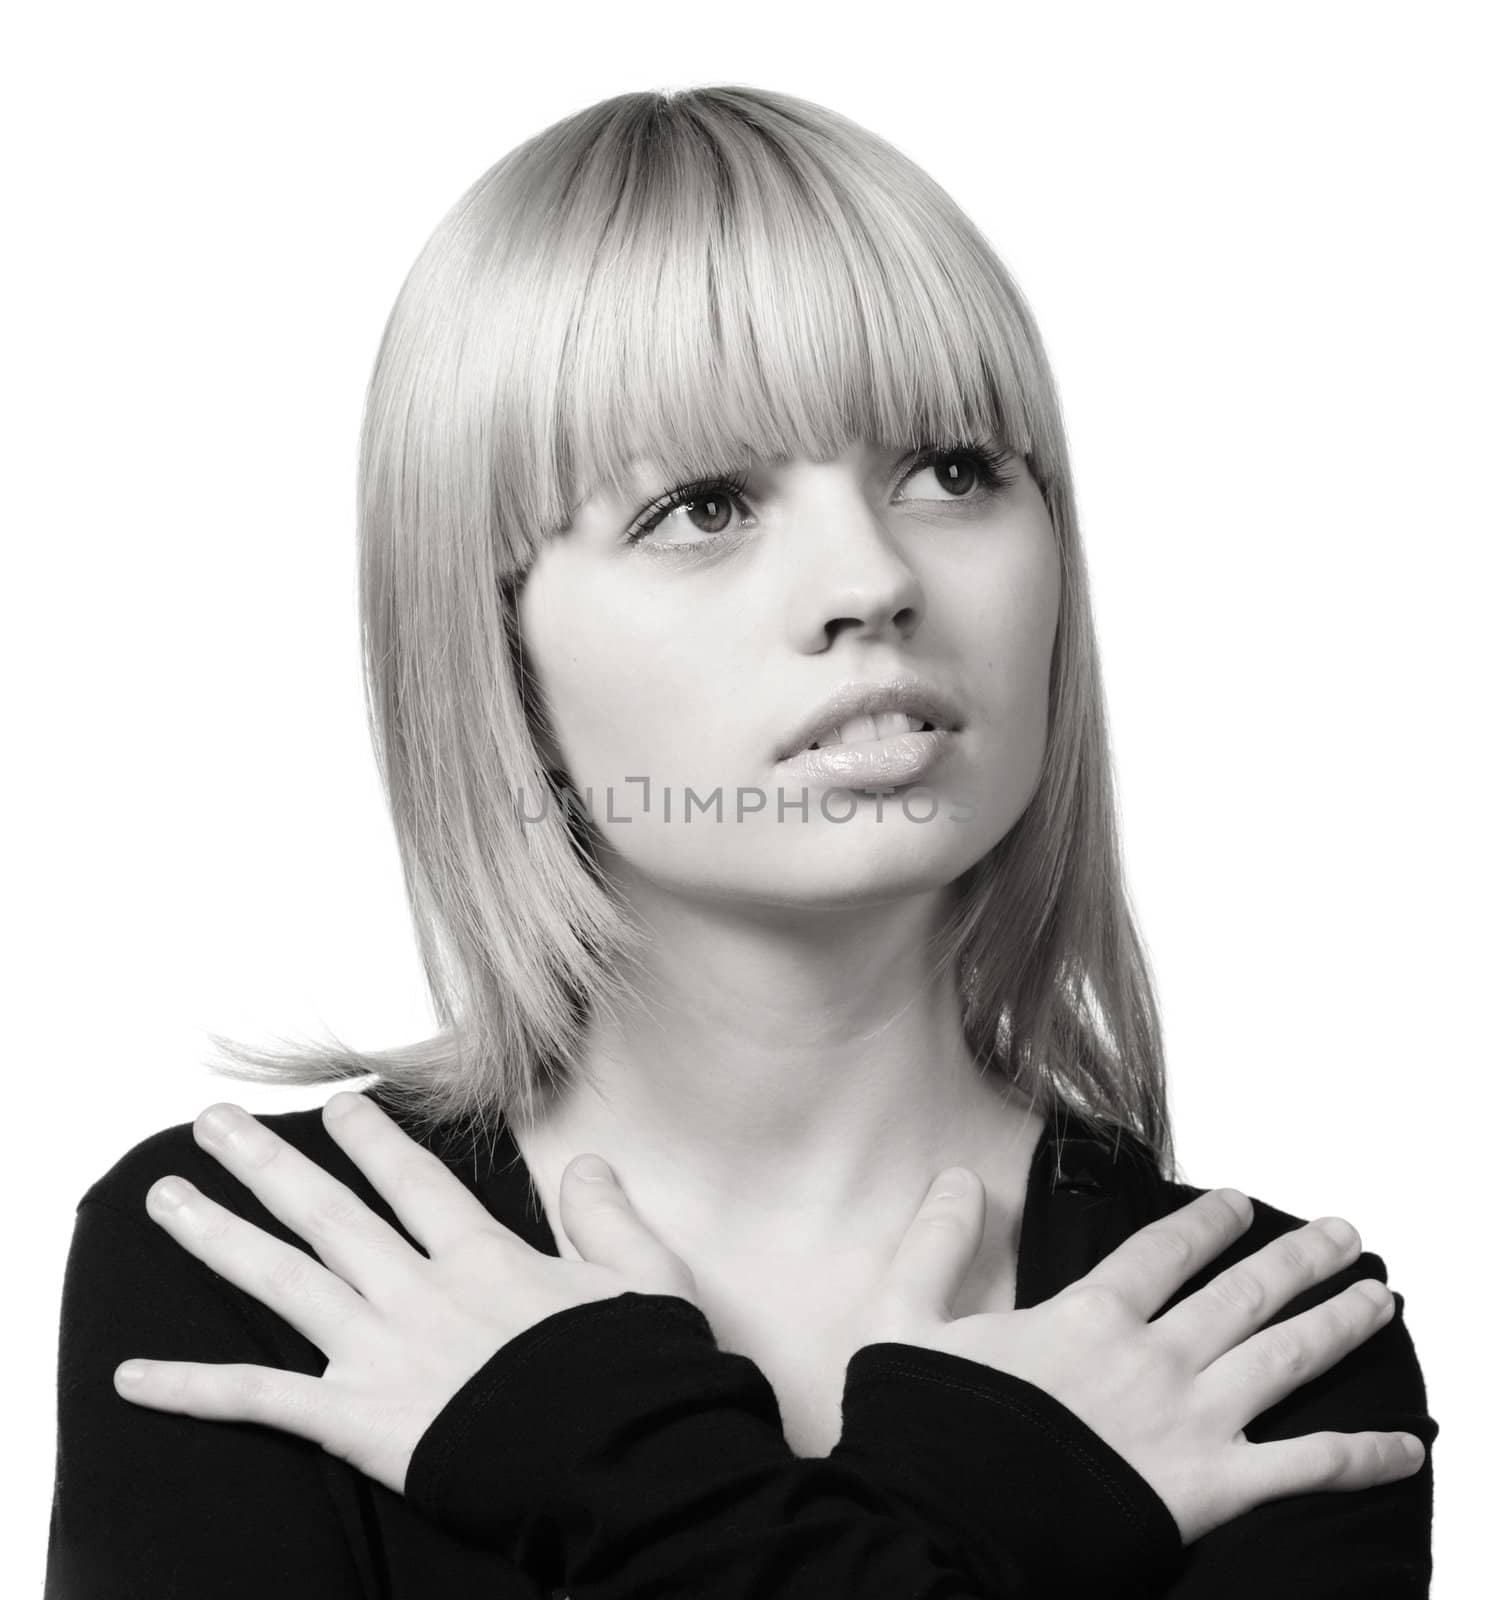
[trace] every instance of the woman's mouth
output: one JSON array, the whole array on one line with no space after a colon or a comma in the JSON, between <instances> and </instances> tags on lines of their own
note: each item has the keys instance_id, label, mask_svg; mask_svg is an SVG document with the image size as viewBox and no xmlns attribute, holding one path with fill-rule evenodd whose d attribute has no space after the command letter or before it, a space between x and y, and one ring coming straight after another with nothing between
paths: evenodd
<instances>
[{"instance_id":1,"label":"woman's mouth","mask_svg":"<svg viewBox=\"0 0 1488 1600\"><path fill-rule=\"evenodd\" d=\"M898 734L926 731L933 725L923 719L913 718L901 712L886 712L850 717L839 727L832 729L819 740L810 745L810 749L827 748L879 741Z\"/></svg>"},{"instance_id":2,"label":"woman's mouth","mask_svg":"<svg viewBox=\"0 0 1488 1600\"><path fill-rule=\"evenodd\" d=\"M916 782L945 757L953 736L950 731L896 712L852 717L811 746L778 763L780 772L803 783L848 788L889 788Z\"/></svg>"}]
</instances>

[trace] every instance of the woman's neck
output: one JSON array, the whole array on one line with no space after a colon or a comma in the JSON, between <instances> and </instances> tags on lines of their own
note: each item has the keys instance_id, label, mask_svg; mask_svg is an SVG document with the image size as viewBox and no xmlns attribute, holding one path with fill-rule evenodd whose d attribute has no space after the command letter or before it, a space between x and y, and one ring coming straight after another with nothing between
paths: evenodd
<instances>
[{"instance_id":1,"label":"woman's neck","mask_svg":"<svg viewBox=\"0 0 1488 1600\"><path fill-rule=\"evenodd\" d=\"M557 1227L557 1185L567 1161L589 1150L605 1157L646 1222L687 1260L689 1248L746 1262L769 1256L781 1263L858 1250L876 1255L907 1226L934 1176L949 1165L965 1165L982 1174L993 1210L1020 1202L1028 1152L1039 1131L1028 1100L1003 1079L980 1071L966 1046L954 978L929 967L930 929L942 907L922 897L802 916L799 908L749 908L738 916L667 902L650 908L650 942L630 975L641 1003L592 1026L574 1088L531 1130L514 1130L563 1249L571 1249Z\"/></svg>"}]
</instances>

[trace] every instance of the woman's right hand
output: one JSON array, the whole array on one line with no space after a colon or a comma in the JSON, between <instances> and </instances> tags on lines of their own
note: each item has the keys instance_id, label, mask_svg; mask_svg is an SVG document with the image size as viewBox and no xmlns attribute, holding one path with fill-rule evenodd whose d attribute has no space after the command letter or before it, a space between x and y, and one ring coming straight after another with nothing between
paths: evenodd
<instances>
[{"instance_id":1,"label":"woman's right hand","mask_svg":"<svg viewBox=\"0 0 1488 1600\"><path fill-rule=\"evenodd\" d=\"M980 1246L986 1193L977 1175L957 1167L937 1178L886 1272L862 1342L895 1341L948 1352L1023 1378L1062 1403L1122 1456L1165 1502L1187 1544L1264 1501L1317 1490L1355 1490L1403 1478L1419 1469L1425 1453L1410 1432L1317 1432L1295 1439L1252 1444L1241 1432L1245 1424L1363 1343L1394 1316L1394 1296L1375 1279L1357 1282L1321 1304L1268 1328L1262 1326L1304 1290L1351 1265L1362 1247L1356 1230L1339 1218L1321 1218L1273 1240L1149 1322L1188 1279L1245 1233L1253 1219L1249 1198L1233 1188L1216 1189L1130 1235L1086 1275L1037 1307L953 1317L949 1310Z\"/></svg>"}]
</instances>

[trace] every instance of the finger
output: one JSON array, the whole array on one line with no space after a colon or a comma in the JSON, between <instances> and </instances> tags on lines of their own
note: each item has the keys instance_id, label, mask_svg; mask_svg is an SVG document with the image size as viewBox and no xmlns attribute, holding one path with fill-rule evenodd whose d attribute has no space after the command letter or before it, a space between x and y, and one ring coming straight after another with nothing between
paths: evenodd
<instances>
[{"instance_id":1,"label":"finger","mask_svg":"<svg viewBox=\"0 0 1488 1600\"><path fill-rule=\"evenodd\" d=\"M1426 1451L1422 1440L1408 1432L1371 1431L1355 1433L1319 1432L1296 1438L1239 1447L1237 1475L1245 1498L1242 1511L1269 1500L1315 1491L1352 1491L1394 1481L1415 1474L1424 1462Z\"/></svg>"},{"instance_id":2,"label":"finger","mask_svg":"<svg viewBox=\"0 0 1488 1600\"><path fill-rule=\"evenodd\" d=\"M120 1396L139 1406L210 1420L250 1422L277 1428L320 1443L322 1403L320 1378L252 1364L207 1364L192 1362L135 1359L123 1362L114 1374L115 1389Z\"/></svg>"},{"instance_id":3,"label":"finger","mask_svg":"<svg viewBox=\"0 0 1488 1600\"><path fill-rule=\"evenodd\" d=\"M366 1299L307 1252L274 1237L232 1213L178 1177L167 1177L152 1185L145 1200L150 1216L190 1253L290 1323L329 1357L345 1332L355 1338L355 1325L372 1311Z\"/></svg>"},{"instance_id":4,"label":"finger","mask_svg":"<svg viewBox=\"0 0 1488 1600\"><path fill-rule=\"evenodd\" d=\"M918 1310L928 1310L942 1322L950 1320L952 1305L981 1244L985 1222L986 1194L980 1176L964 1167L948 1168L930 1184L927 1196L900 1242L886 1273L885 1285Z\"/></svg>"},{"instance_id":5,"label":"finger","mask_svg":"<svg viewBox=\"0 0 1488 1600\"><path fill-rule=\"evenodd\" d=\"M1356 1230L1342 1218L1322 1218L1281 1235L1185 1298L1154 1323L1152 1328L1192 1360L1192 1370L1199 1372L1267 1323L1305 1289L1338 1273L1358 1258L1362 1243Z\"/></svg>"},{"instance_id":6,"label":"finger","mask_svg":"<svg viewBox=\"0 0 1488 1600\"><path fill-rule=\"evenodd\" d=\"M1366 1277L1317 1306L1260 1331L1210 1365L1197 1378L1198 1387L1234 1406L1242 1425L1333 1365L1390 1321L1396 1310L1394 1295L1381 1281Z\"/></svg>"},{"instance_id":7,"label":"finger","mask_svg":"<svg viewBox=\"0 0 1488 1600\"><path fill-rule=\"evenodd\" d=\"M340 1091L326 1102L322 1115L327 1131L391 1206L405 1228L433 1256L447 1250L470 1233L483 1230L502 1233L515 1243L520 1241L494 1217L434 1152L408 1136L393 1118L361 1091Z\"/></svg>"},{"instance_id":8,"label":"finger","mask_svg":"<svg viewBox=\"0 0 1488 1600\"><path fill-rule=\"evenodd\" d=\"M272 1214L302 1237L333 1272L366 1295L386 1300L411 1291L419 1254L347 1186L242 1109L223 1102L207 1109L196 1120L193 1130L198 1143L253 1192Z\"/></svg>"},{"instance_id":9,"label":"finger","mask_svg":"<svg viewBox=\"0 0 1488 1600\"><path fill-rule=\"evenodd\" d=\"M678 1294L690 1299L693 1287L690 1269L640 1219L607 1163L595 1155L583 1155L567 1164L560 1182L559 1209L563 1229L584 1260L615 1269L631 1282L655 1285L649 1292Z\"/></svg>"},{"instance_id":10,"label":"finger","mask_svg":"<svg viewBox=\"0 0 1488 1600\"><path fill-rule=\"evenodd\" d=\"M1254 1213L1248 1197L1231 1187L1207 1192L1181 1208L1131 1234L1078 1282L1115 1291L1132 1309L1149 1319L1194 1273L1242 1235L1249 1227Z\"/></svg>"}]
</instances>

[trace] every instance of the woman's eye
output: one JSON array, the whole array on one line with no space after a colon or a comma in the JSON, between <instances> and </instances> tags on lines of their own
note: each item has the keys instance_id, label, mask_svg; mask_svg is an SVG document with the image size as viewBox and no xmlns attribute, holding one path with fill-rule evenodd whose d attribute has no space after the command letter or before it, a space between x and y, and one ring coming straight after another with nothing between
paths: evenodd
<instances>
[{"instance_id":1,"label":"woman's eye","mask_svg":"<svg viewBox=\"0 0 1488 1600\"><path fill-rule=\"evenodd\" d=\"M637 533L646 535L650 541L673 544L699 542L689 536L695 534L704 540L723 536L735 530L736 521L742 520L742 513L736 518L740 502L735 491L722 486L694 494L682 502L655 512L641 526Z\"/></svg>"},{"instance_id":2,"label":"woman's eye","mask_svg":"<svg viewBox=\"0 0 1488 1600\"><path fill-rule=\"evenodd\" d=\"M979 447L953 447L931 451L911 471L901 484L899 494L904 495L908 486L922 478L918 492L907 494L908 498L933 500L940 497L934 491L939 490L946 500L964 499L976 495L979 489L984 492L996 492L1011 486L1012 478L1005 470L1011 459L1011 452L987 450Z\"/></svg>"},{"instance_id":3,"label":"woman's eye","mask_svg":"<svg viewBox=\"0 0 1488 1600\"><path fill-rule=\"evenodd\" d=\"M637 521L625 534L626 544L647 544L671 549L728 543L750 522L742 476L695 482L676 488ZM1012 451L978 444L923 447L895 492L895 501L905 498L947 504L965 500L982 501L1010 487L1015 479L1007 469L1012 460ZM918 479L924 479L917 492L904 493Z\"/></svg>"}]
</instances>

